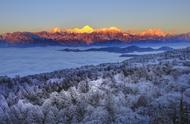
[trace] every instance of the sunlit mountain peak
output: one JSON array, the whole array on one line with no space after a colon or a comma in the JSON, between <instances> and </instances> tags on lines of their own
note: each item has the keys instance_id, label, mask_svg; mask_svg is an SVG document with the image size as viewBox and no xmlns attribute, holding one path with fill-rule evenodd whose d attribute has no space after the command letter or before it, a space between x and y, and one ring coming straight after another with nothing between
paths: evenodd
<instances>
[{"instance_id":1,"label":"sunlit mountain peak","mask_svg":"<svg viewBox=\"0 0 190 124\"><path fill-rule=\"evenodd\" d=\"M148 29L140 33L141 36L165 36L168 34L165 32L161 31L161 29Z\"/></svg>"},{"instance_id":2,"label":"sunlit mountain peak","mask_svg":"<svg viewBox=\"0 0 190 124\"><path fill-rule=\"evenodd\" d=\"M98 32L106 32L104 33L109 32L114 32L112 33L117 32L121 32L121 29L120 29L116 27L111 27L107 28L102 28L95 30Z\"/></svg>"},{"instance_id":3,"label":"sunlit mountain peak","mask_svg":"<svg viewBox=\"0 0 190 124\"><path fill-rule=\"evenodd\" d=\"M52 32L55 33L60 33L61 31L61 29L57 27L53 28Z\"/></svg>"},{"instance_id":4,"label":"sunlit mountain peak","mask_svg":"<svg viewBox=\"0 0 190 124\"><path fill-rule=\"evenodd\" d=\"M90 33L94 32L94 30L91 26L87 25L82 28L78 28L68 29L65 31L76 33Z\"/></svg>"},{"instance_id":5,"label":"sunlit mountain peak","mask_svg":"<svg viewBox=\"0 0 190 124\"><path fill-rule=\"evenodd\" d=\"M94 30L91 26L87 25L85 26L80 30L85 33L90 33L94 32Z\"/></svg>"},{"instance_id":6,"label":"sunlit mountain peak","mask_svg":"<svg viewBox=\"0 0 190 124\"><path fill-rule=\"evenodd\" d=\"M95 29L88 25L87 25L82 28L78 28L66 29L67 32L78 33L88 33L99 32L106 33L110 32L114 33L117 32L121 32L121 29L120 29L116 27L103 28Z\"/></svg>"}]
</instances>

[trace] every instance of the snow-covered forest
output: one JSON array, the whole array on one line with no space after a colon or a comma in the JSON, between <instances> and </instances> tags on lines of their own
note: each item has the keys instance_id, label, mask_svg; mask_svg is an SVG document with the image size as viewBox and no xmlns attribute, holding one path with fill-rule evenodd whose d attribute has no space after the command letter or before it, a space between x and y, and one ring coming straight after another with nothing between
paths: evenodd
<instances>
[{"instance_id":1,"label":"snow-covered forest","mask_svg":"<svg viewBox=\"0 0 190 124\"><path fill-rule=\"evenodd\" d=\"M0 124L79 124L158 124L190 124L190 48L186 48L157 54L138 56L120 63L109 63L96 66L85 66L74 69L68 69L47 73L22 77L18 76L14 78L4 77L0 77Z\"/></svg>"}]
</instances>

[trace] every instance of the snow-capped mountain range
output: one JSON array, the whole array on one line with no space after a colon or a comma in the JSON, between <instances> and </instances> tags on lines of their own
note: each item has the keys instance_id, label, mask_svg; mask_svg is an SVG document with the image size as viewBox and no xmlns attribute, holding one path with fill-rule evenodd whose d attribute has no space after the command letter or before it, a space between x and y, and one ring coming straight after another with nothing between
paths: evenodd
<instances>
[{"instance_id":1,"label":"snow-capped mountain range","mask_svg":"<svg viewBox=\"0 0 190 124\"><path fill-rule=\"evenodd\" d=\"M86 26L82 28L78 28L68 29L62 30L58 28L54 28L52 31L32 32L19 32L7 33L0 35L0 43L2 44L15 45L25 44L23 45L31 44L52 45L82 45L80 44L87 45L93 44L116 43L126 43L138 41L147 41L162 42L160 41L169 42L176 42L185 41L189 42L190 40L190 33L178 34L173 34L164 32L159 29L149 29L145 31L139 33L129 32L122 31L121 29L114 27L98 29L94 29L89 26Z\"/></svg>"}]
</instances>

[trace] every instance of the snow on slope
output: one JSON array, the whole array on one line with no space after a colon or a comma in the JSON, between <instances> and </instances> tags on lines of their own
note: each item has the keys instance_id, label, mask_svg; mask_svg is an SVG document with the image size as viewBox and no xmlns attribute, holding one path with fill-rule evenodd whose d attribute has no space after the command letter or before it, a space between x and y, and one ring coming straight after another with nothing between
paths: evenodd
<instances>
[{"instance_id":1,"label":"snow on slope","mask_svg":"<svg viewBox=\"0 0 190 124\"><path fill-rule=\"evenodd\" d=\"M122 63L108 64L103 64L96 66L84 66L80 68L70 69L37 75L22 77L11 78L7 77L1 77L0 82L0 123L5 124L11 123L18 124L22 123L49 124L59 124L70 123L74 124L78 123L85 124L167 124L182 123L184 124L189 122L190 100L190 48L176 50L154 55L146 55L140 56L127 60Z\"/></svg>"}]
</instances>

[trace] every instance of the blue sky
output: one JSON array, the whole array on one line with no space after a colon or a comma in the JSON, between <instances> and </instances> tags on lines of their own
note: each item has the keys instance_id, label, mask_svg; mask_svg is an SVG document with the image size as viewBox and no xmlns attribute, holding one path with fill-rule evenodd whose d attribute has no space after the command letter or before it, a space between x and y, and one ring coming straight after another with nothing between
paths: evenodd
<instances>
[{"instance_id":1,"label":"blue sky","mask_svg":"<svg viewBox=\"0 0 190 124\"><path fill-rule=\"evenodd\" d=\"M0 33L18 31L37 31L48 30L54 27L67 28L77 27L81 27L85 25L90 25L93 27L97 28L115 26L120 28L124 30L143 30L149 28L160 28L166 31L188 32L190 31L190 0L0 0Z\"/></svg>"}]
</instances>

